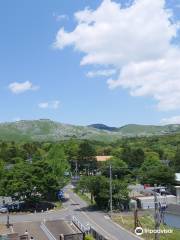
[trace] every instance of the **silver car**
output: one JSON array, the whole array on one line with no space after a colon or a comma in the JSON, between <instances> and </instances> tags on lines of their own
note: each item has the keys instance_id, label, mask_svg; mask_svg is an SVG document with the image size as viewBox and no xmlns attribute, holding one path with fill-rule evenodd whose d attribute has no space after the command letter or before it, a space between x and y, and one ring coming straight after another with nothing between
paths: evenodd
<instances>
[{"instance_id":1,"label":"silver car","mask_svg":"<svg viewBox=\"0 0 180 240\"><path fill-rule=\"evenodd\" d=\"M6 207L0 207L0 213L6 213L8 210Z\"/></svg>"}]
</instances>

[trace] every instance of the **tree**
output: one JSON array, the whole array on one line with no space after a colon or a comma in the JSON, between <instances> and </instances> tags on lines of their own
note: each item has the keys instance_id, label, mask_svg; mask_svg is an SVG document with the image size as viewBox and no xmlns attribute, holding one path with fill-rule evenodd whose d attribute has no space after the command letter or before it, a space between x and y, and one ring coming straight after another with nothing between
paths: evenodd
<instances>
[{"instance_id":1,"label":"tree","mask_svg":"<svg viewBox=\"0 0 180 240\"><path fill-rule=\"evenodd\" d=\"M0 159L0 181L2 179L4 172L4 163L2 159Z\"/></svg>"},{"instance_id":2,"label":"tree","mask_svg":"<svg viewBox=\"0 0 180 240\"><path fill-rule=\"evenodd\" d=\"M161 162L159 162L161 161L155 158L149 158L145 160L141 166L141 169L140 170L144 172L148 172L149 170L153 168L153 169L157 167L162 166Z\"/></svg>"},{"instance_id":3,"label":"tree","mask_svg":"<svg viewBox=\"0 0 180 240\"><path fill-rule=\"evenodd\" d=\"M65 154L63 146L59 144L54 144L50 150L46 158L46 160L50 165L52 168L54 176L56 176L57 180L60 182L62 182L64 178L64 175L67 170L68 172L70 167L67 160L67 156Z\"/></svg>"},{"instance_id":4,"label":"tree","mask_svg":"<svg viewBox=\"0 0 180 240\"><path fill-rule=\"evenodd\" d=\"M102 146L104 147L101 146L96 149L97 153L97 155L99 155L108 156L112 154L112 149L114 149L110 146Z\"/></svg>"},{"instance_id":5,"label":"tree","mask_svg":"<svg viewBox=\"0 0 180 240\"><path fill-rule=\"evenodd\" d=\"M176 153L174 159L174 167L176 172L180 172L180 148L178 147L176 151Z\"/></svg>"},{"instance_id":6,"label":"tree","mask_svg":"<svg viewBox=\"0 0 180 240\"><path fill-rule=\"evenodd\" d=\"M11 159L11 163L14 164L19 163L24 161L25 160L20 157L14 157Z\"/></svg>"},{"instance_id":7,"label":"tree","mask_svg":"<svg viewBox=\"0 0 180 240\"><path fill-rule=\"evenodd\" d=\"M112 150L112 155L117 158L122 158L122 155L121 157L123 150L123 148L119 147Z\"/></svg>"},{"instance_id":8,"label":"tree","mask_svg":"<svg viewBox=\"0 0 180 240\"><path fill-rule=\"evenodd\" d=\"M112 194L113 198L113 204L114 208L117 208L123 210L128 208L129 200L129 198L128 193L129 193L127 188L128 184L124 181L115 180L112 182L113 196Z\"/></svg>"},{"instance_id":9,"label":"tree","mask_svg":"<svg viewBox=\"0 0 180 240\"><path fill-rule=\"evenodd\" d=\"M148 152L145 152L145 160L151 160L158 161L159 163L160 157L159 159L159 154L155 152L150 151L146 151Z\"/></svg>"},{"instance_id":10,"label":"tree","mask_svg":"<svg viewBox=\"0 0 180 240\"><path fill-rule=\"evenodd\" d=\"M155 184L167 186L173 184L174 182L174 171L168 167L162 164L161 163L159 160L155 159L149 159L144 162L140 170L141 180L142 183L147 183L153 185Z\"/></svg>"},{"instance_id":11,"label":"tree","mask_svg":"<svg viewBox=\"0 0 180 240\"><path fill-rule=\"evenodd\" d=\"M10 170L6 172L5 176L2 181L3 195L12 196L13 196L20 200L20 199L26 201L33 201L38 198L41 199L53 199L56 197L56 193L59 188L59 183L58 183L56 178L53 174L53 172L51 167L48 162L41 161L39 161L32 164L24 162L19 163L15 164L13 168Z\"/></svg>"},{"instance_id":12,"label":"tree","mask_svg":"<svg viewBox=\"0 0 180 240\"><path fill-rule=\"evenodd\" d=\"M72 139L68 141L65 145L65 152L67 156L68 161L76 160L75 161L78 159L79 146L77 142L78 141L76 141Z\"/></svg>"},{"instance_id":13,"label":"tree","mask_svg":"<svg viewBox=\"0 0 180 240\"><path fill-rule=\"evenodd\" d=\"M121 179L123 178L129 173L128 166L124 161L116 157L112 157L112 158L104 163L101 169L103 175L107 177L109 177L109 167L111 164L112 168L112 174L113 178L117 178Z\"/></svg>"},{"instance_id":14,"label":"tree","mask_svg":"<svg viewBox=\"0 0 180 240\"><path fill-rule=\"evenodd\" d=\"M81 179L77 187L77 190L83 190L82 193L87 192L91 193L92 199L94 199L98 207L102 209L108 209L109 207L109 178L108 178L104 176L84 176L82 180ZM124 182L116 179L112 181L112 185L113 193L112 191L113 197L113 206L116 208L123 208L122 206L126 207L129 201L127 187L127 183Z\"/></svg>"},{"instance_id":15,"label":"tree","mask_svg":"<svg viewBox=\"0 0 180 240\"><path fill-rule=\"evenodd\" d=\"M93 172L97 167L97 162L95 156L96 156L96 152L94 148L92 146L88 141L84 141L80 144L78 154L78 160L79 168L80 170L84 170L85 168L87 176L90 173L88 172Z\"/></svg>"},{"instance_id":16,"label":"tree","mask_svg":"<svg viewBox=\"0 0 180 240\"><path fill-rule=\"evenodd\" d=\"M121 159L127 163L129 165L131 162L133 158L131 147L128 145L124 145L121 155Z\"/></svg>"},{"instance_id":17,"label":"tree","mask_svg":"<svg viewBox=\"0 0 180 240\"><path fill-rule=\"evenodd\" d=\"M2 189L3 191L2 184L2 180L4 176L4 164L3 160L0 159L0 197L2 194Z\"/></svg>"},{"instance_id":18,"label":"tree","mask_svg":"<svg viewBox=\"0 0 180 240\"><path fill-rule=\"evenodd\" d=\"M71 171L74 172L76 168L76 164L78 159L79 146L78 142L72 139L70 140L66 143L65 144L65 152L67 156L67 159L71 167Z\"/></svg>"},{"instance_id":19,"label":"tree","mask_svg":"<svg viewBox=\"0 0 180 240\"><path fill-rule=\"evenodd\" d=\"M143 163L145 158L145 154L142 148L136 148L138 149L133 149L132 153L133 157L132 161L130 163L130 167L132 167L136 168L140 167L142 163Z\"/></svg>"},{"instance_id":20,"label":"tree","mask_svg":"<svg viewBox=\"0 0 180 240\"><path fill-rule=\"evenodd\" d=\"M128 146L125 146L122 152L121 157L128 165L131 168L136 168L140 167L143 162L145 158L145 156L144 152L142 148L131 148L131 147L127 145Z\"/></svg>"}]
</instances>

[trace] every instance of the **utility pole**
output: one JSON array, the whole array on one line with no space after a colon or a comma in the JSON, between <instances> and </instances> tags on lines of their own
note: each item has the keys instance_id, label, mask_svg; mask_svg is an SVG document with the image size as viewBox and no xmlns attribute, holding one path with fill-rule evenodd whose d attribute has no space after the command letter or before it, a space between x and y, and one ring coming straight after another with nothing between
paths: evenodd
<instances>
[{"instance_id":1,"label":"utility pole","mask_svg":"<svg viewBox=\"0 0 180 240\"><path fill-rule=\"evenodd\" d=\"M9 211L8 209L7 214L7 224L6 225L8 229L10 226Z\"/></svg>"},{"instance_id":2,"label":"utility pole","mask_svg":"<svg viewBox=\"0 0 180 240\"><path fill-rule=\"evenodd\" d=\"M134 213L134 229L136 229L138 227L142 227L141 223L138 216L138 210L139 209L135 208Z\"/></svg>"},{"instance_id":3,"label":"utility pole","mask_svg":"<svg viewBox=\"0 0 180 240\"><path fill-rule=\"evenodd\" d=\"M110 189L109 188L110 191L110 217L112 217L112 167L110 163L109 173L110 179L109 178L110 187L109 185Z\"/></svg>"},{"instance_id":4,"label":"utility pole","mask_svg":"<svg viewBox=\"0 0 180 240\"><path fill-rule=\"evenodd\" d=\"M75 178L77 181L78 171L78 164L76 159L76 161L75 174Z\"/></svg>"},{"instance_id":5,"label":"utility pole","mask_svg":"<svg viewBox=\"0 0 180 240\"><path fill-rule=\"evenodd\" d=\"M154 196L155 212L154 218L155 222L155 231L156 229L155 236L155 240L159 240L160 239L160 235L159 231L160 227L160 217L159 208L159 204L158 202L156 188L157 190L157 184L155 184L154 187Z\"/></svg>"}]
</instances>

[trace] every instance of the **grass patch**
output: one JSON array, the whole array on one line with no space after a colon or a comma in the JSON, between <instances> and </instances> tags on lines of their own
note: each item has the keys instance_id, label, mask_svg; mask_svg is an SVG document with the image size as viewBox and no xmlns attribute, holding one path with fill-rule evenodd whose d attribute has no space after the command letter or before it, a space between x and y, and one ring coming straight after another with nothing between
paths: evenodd
<instances>
[{"instance_id":1,"label":"grass patch","mask_svg":"<svg viewBox=\"0 0 180 240\"><path fill-rule=\"evenodd\" d=\"M95 201L94 200L92 204L90 197L90 194L86 193L82 194L81 192L74 190L76 194L90 206L94 206L95 205Z\"/></svg>"},{"instance_id":2,"label":"grass patch","mask_svg":"<svg viewBox=\"0 0 180 240\"><path fill-rule=\"evenodd\" d=\"M55 206L55 210L56 210L62 209L62 203L60 201L56 201L55 203L54 201Z\"/></svg>"},{"instance_id":3,"label":"grass patch","mask_svg":"<svg viewBox=\"0 0 180 240\"><path fill-rule=\"evenodd\" d=\"M134 233L134 217L132 212L132 215L126 215L114 216L113 219L114 221L128 230ZM138 217L141 223L143 229L147 228L148 229L154 229L154 220L152 216L146 213ZM180 230L177 229L173 229L173 233L166 233L168 234L162 233L160 236L160 240L176 240L180 239ZM144 233L141 237L146 240L154 240L154 234L146 233ZM161 229L171 229L173 228L161 224Z\"/></svg>"},{"instance_id":4,"label":"grass patch","mask_svg":"<svg viewBox=\"0 0 180 240\"><path fill-rule=\"evenodd\" d=\"M92 237L94 236L92 236L88 234L88 235L85 236L85 240L96 240Z\"/></svg>"}]
</instances>

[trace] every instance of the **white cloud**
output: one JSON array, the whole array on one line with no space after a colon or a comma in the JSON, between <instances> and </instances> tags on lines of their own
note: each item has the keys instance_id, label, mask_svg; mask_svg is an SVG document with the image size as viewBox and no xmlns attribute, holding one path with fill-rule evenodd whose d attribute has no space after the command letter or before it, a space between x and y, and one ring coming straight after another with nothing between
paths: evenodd
<instances>
[{"instance_id":1,"label":"white cloud","mask_svg":"<svg viewBox=\"0 0 180 240\"><path fill-rule=\"evenodd\" d=\"M42 102L38 104L39 108L48 109L46 108L53 109L58 109L60 106L60 101L56 100L48 102Z\"/></svg>"},{"instance_id":2,"label":"white cloud","mask_svg":"<svg viewBox=\"0 0 180 240\"><path fill-rule=\"evenodd\" d=\"M162 124L180 124L180 116L172 116L174 117L167 118L163 118L161 121Z\"/></svg>"},{"instance_id":3,"label":"white cloud","mask_svg":"<svg viewBox=\"0 0 180 240\"><path fill-rule=\"evenodd\" d=\"M17 94L25 92L31 90L33 91L38 89L40 87L33 85L30 81L27 81L23 82L14 82L10 84L9 85L8 87L11 92Z\"/></svg>"},{"instance_id":4,"label":"white cloud","mask_svg":"<svg viewBox=\"0 0 180 240\"><path fill-rule=\"evenodd\" d=\"M119 72L117 79L109 79L107 82L110 88L122 87L128 89L132 96L152 96L157 102L157 106L159 110L170 110L180 108L180 48L172 44L172 40L177 37L177 33L179 29L180 24L174 21L173 11L165 9L165 0L137 0L131 5L123 9L120 4L110 0L104 0L100 6L95 10L88 9L75 13L75 17L77 21L77 27L71 32L66 32L63 27L58 31L54 45L57 49L62 49L67 46L72 45L74 49L84 53L84 55L81 61L81 65L90 64L97 64L101 66L113 66ZM93 75L93 71L89 73L86 75Z\"/></svg>"},{"instance_id":5,"label":"white cloud","mask_svg":"<svg viewBox=\"0 0 180 240\"><path fill-rule=\"evenodd\" d=\"M102 69L104 70L90 71L86 74L86 76L91 78L96 77L104 76L105 77L109 77L115 74L116 73L116 69Z\"/></svg>"},{"instance_id":6,"label":"white cloud","mask_svg":"<svg viewBox=\"0 0 180 240\"><path fill-rule=\"evenodd\" d=\"M17 117L12 120L17 122L22 120L21 119L20 117L19 117Z\"/></svg>"},{"instance_id":7,"label":"white cloud","mask_svg":"<svg viewBox=\"0 0 180 240\"><path fill-rule=\"evenodd\" d=\"M68 20L69 19L68 15L64 14L62 14L60 15L54 12L53 15L54 18L55 16L56 21Z\"/></svg>"},{"instance_id":8,"label":"white cloud","mask_svg":"<svg viewBox=\"0 0 180 240\"><path fill-rule=\"evenodd\" d=\"M180 3L179 3L175 5L176 8L180 8Z\"/></svg>"},{"instance_id":9,"label":"white cloud","mask_svg":"<svg viewBox=\"0 0 180 240\"><path fill-rule=\"evenodd\" d=\"M39 108L44 108L44 109L49 107L49 103L47 102L43 102L38 104Z\"/></svg>"},{"instance_id":10,"label":"white cloud","mask_svg":"<svg viewBox=\"0 0 180 240\"><path fill-rule=\"evenodd\" d=\"M135 63L130 63L123 67L121 71L117 80L111 80L113 79L108 80L109 88L116 88L117 86L121 86L125 88L130 89L130 94L133 96L151 96L155 98L158 102L157 106L159 110L164 110L164 111L176 109L180 107L180 52L173 50L168 52L164 58L160 58L155 60L139 62Z\"/></svg>"}]
</instances>

